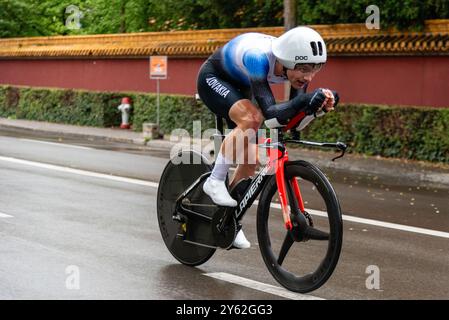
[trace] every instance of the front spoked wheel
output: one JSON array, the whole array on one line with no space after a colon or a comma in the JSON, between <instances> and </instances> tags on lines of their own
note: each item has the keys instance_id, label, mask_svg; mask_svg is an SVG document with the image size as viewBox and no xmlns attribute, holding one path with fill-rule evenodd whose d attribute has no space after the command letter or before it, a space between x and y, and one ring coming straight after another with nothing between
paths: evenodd
<instances>
[{"instance_id":1,"label":"front spoked wheel","mask_svg":"<svg viewBox=\"0 0 449 320\"><path fill-rule=\"evenodd\" d=\"M291 216L294 227L292 231L287 231L284 226L275 177L271 178L265 187L260 198L257 217L257 230L259 245L265 264L275 279L283 286L292 291L303 293L315 290L324 284L329 278L337 265L342 245L342 221L340 205L334 190L326 177L316 166L304 161L286 162L285 171L286 182L289 203L291 207ZM296 199L292 181L298 181L305 209L302 213Z\"/></svg>"}]
</instances>

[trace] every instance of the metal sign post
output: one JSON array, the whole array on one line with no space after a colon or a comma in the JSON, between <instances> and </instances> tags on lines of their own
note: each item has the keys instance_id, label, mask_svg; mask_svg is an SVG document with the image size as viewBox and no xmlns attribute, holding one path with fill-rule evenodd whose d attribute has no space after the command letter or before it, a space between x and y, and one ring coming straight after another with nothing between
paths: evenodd
<instances>
[{"instance_id":1,"label":"metal sign post","mask_svg":"<svg viewBox=\"0 0 449 320\"><path fill-rule=\"evenodd\" d=\"M160 103L160 88L159 77L157 80L157 123L158 127L160 123L159 117Z\"/></svg>"},{"instance_id":2,"label":"metal sign post","mask_svg":"<svg viewBox=\"0 0 449 320\"><path fill-rule=\"evenodd\" d=\"M162 79L166 79L167 77L167 56L151 56L150 59L150 79L156 79L157 81L157 124L159 127L160 117L160 84L159 80Z\"/></svg>"}]
</instances>

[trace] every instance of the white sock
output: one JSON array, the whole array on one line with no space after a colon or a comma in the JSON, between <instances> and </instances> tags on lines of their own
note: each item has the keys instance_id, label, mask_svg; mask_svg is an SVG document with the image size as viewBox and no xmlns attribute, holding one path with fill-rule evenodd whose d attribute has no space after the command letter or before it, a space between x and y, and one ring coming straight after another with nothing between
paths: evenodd
<instances>
[{"instance_id":1,"label":"white sock","mask_svg":"<svg viewBox=\"0 0 449 320\"><path fill-rule=\"evenodd\" d=\"M217 157L214 167L210 176L213 179L221 181L225 181L228 172L230 167L232 166L232 162L228 160L223 156L221 152L220 152Z\"/></svg>"}]
</instances>

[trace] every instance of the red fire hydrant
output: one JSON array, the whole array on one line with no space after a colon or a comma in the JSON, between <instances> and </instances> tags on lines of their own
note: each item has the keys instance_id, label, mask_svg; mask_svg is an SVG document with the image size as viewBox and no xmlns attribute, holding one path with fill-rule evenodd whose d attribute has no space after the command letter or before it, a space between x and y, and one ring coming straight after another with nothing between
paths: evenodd
<instances>
[{"instance_id":1,"label":"red fire hydrant","mask_svg":"<svg viewBox=\"0 0 449 320\"><path fill-rule=\"evenodd\" d=\"M122 97L121 105L118 106L118 110L120 110L122 114L122 121L120 127L120 128L125 129L129 129L130 127L129 120L129 116L131 108L131 99L128 97L124 97L123 99Z\"/></svg>"}]
</instances>

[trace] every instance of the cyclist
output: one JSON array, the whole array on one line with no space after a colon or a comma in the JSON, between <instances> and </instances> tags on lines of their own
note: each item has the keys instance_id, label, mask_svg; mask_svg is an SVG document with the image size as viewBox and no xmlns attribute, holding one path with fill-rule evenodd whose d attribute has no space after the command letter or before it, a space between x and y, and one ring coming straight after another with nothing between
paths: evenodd
<instances>
[{"instance_id":1,"label":"cyclist","mask_svg":"<svg viewBox=\"0 0 449 320\"><path fill-rule=\"evenodd\" d=\"M301 129L317 116L333 109L335 101L333 93L327 89L318 89L310 93L305 93L308 84L325 63L327 58L326 46L321 36L314 30L308 27L301 26L290 30L277 38L259 33L248 33L237 36L211 55L201 68L198 75L197 86L199 96L210 110L225 119L231 131L223 141L212 172L210 176L203 185L203 189L216 205L234 207L238 204L230 195L225 184L227 173L233 162L234 154L244 153L245 163L239 163L230 184L231 189L239 180L255 175L256 161L248 161L248 154L255 154L256 146L255 141L245 141L244 150L236 150L236 142L245 131L252 129L257 132L263 121L270 127L279 127L284 125L301 111L305 111L306 116L301 120L299 129ZM291 87L290 101L277 104L268 83L282 83L289 80ZM249 248L250 244L241 229L237 234L233 244L237 248Z\"/></svg>"}]
</instances>

